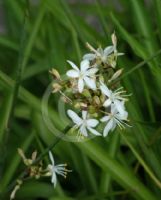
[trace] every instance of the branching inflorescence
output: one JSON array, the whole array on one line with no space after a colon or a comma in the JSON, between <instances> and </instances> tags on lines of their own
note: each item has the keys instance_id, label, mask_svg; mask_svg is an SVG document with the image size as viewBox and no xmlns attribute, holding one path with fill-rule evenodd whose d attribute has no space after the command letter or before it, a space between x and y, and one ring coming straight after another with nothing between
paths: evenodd
<instances>
[{"instance_id":1,"label":"branching inflorescence","mask_svg":"<svg viewBox=\"0 0 161 200\"><path fill-rule=\"evenodd\" d=\"M108 135L109 132L114 130L117 126L121 129L128 125L127 120L128 114L125 108L125 103L128 99L126 92L120 85L119 81L118 81L123 69L116 69L118 56L124 55L117 51L117 38L114 32L111 37L112 39L112 45L105 48L104 51L100 46L98 49L94 49L91 45L87 43L87 48L92 52L84 55L79 67L71 61L66 61L71 65L72 69L66 72L68 79L63 81L57 70L53 69L49 72L53 75L55 81L52 85L53 93L58 92L62 95L62 99L72 107L71 109L67 110L67 114L74 124L74 128L78 130L78 135L81 136L88 137L89 133L98 136L102 134L95 129L101 122L104 126L103 135L104 137Z\"/></svg>"},{"instance_id":2,"label":"branching inflorescence","mask_svg":"<svg viewBox=\"0 0 161 200\"><path fill-rule=\"evenodd\" d=\"M100 46L98 49L94 49L91 45L87 43L87 48L92 52L84 55L79 67L69 60L67 61L72 68L66 72L67 79L63 80L56 69L49 70L54 80L52 87L52 92L54 93L59 92L64 102L73 108L67 110L67 114L73 123L73 129L78 130L78 138L83 137L88 137L90 133L96 136L102 136L101 131L98 131L99 124L103 124L103 136L106 137L110 131L113 131L117 126L122 129L128 126L128 113L125 108L125 103L128 99L126 92L120 85L119 79L123 69L116 69L118 56L124 55L117 51L117 40L115 34L112 34L112 45L105 48L104 51ZM24 163L27 167L27 172L23 178L17 180L17 183L11 194L10 199L14 199L16 193L26 178L34 178L39 179L40 177L49 176L51 177L51 181L55 188L57 181L57 175L60 175L66 178L67 173L72 171L66 168L67 164L60 164L56 165L52 153L48 151L51 163L44 167L43 161L41 160L37 162L36 157L37 153L33 152L31 159L27 159L21 148L18 151L23 160Z\"/></svg>"}]
</instances>

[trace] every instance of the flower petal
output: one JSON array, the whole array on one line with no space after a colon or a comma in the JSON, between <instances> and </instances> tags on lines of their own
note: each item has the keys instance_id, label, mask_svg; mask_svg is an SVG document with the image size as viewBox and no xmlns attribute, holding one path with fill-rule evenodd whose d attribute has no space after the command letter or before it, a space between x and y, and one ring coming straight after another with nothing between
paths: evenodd
<instances>
[{"instance_id":1,"label":"flower petal","mask_svg":"<svg viewBox=\"0 0 161 200\"><path fill-rule=\"evenodd\" d=\"M84 77L84 80L87 86L92 89L95 90L96 90L96 84L94 79L86 77Z\"/></svg>"},{"instance_id":2,"label":"flower petal","mask_svg":"<svg viewBox=\"0 0 161 200\"><path fill-rule=\"evenodd\" d=\"M83 79L79 78L78 83L78 89L81 94L84 88L84 83Z\"/></svg>"},{"instance_id":3,"label":"flower petal","mask_svg":"<svg viewBox=\"0 0 161 200\"><path fill-rule=\"evenodd\" d=\"M111 131L112 131L116 128L117 122L116 124L116 120L113 120L113 128L112 126Z\"/></svg>"},{"instance_id":4,"label":"flower petal","mask_svg":"<svg viewBox=\"0 0 161 200\"><path fill-rule=\"evenodd\" d=\"M82 116L83 120L86 120L87 116L87 111L83 110L82 112Z\"/></svg>"},{"instance_id":5,"label":"flower petal","mask_svg":"<svg viewBox=\"0 0 161 200\"><path fill-rule=\"evenodd\" d=\"M113 105L111 107L111 112L115 115L116 115L117 118L121 120L127 120L128 114L128 113L125 109L124 103L126 103L124 101L116 100L115 100Z\"/></svg>"},{"instance_id":6,"label":"flower petal","mask_svg":"<svg viewBox=\"0 0 161 200\"><path fill-rule=\"evenodd\" d=\"M57 181L56 173L53 171L52 176L51 182L55 185L53 186L56 187Z\"/></svg>"},{"instance_id":7,"label":"flower petal","mask_svg":"<svg viewBox=\"0 0 161 200\"><path fill-rule=\"evenodd\" d=\"M109 121L110 117L111 116L105 116L101 118L100 121L103 122Z\"/></svg>"},{"instance_id":8,"label":"flower petal","mask_svg":"<svg viewBox=\"0 0 161 200\"><path fill-rule=\"evenodd\" d=\"M100 88L103 94L104 94L108 97L110 97L112 93L112 91L108 89L108 88L102 81L100 87Z\"/></svg>"},{"instance_id":9,"label":"flower petal","mask_svg":"<svg viewBox=\"0 0 161 200\"><path fill-rule=\"evenodd\" d=\"M86 127L83 125L80 127L80 131L83 136L87 137L88 135Z\"/></svg>"},{"instance_id":10,"label":"flower petal","mask_svg":"<svg viewBox=\"0 0 161 200\"><path fill-rule=\"evenodd\" d=\"M87 127L96 127L98 125L99 121L95 119L88 119L87 122Z\"/></svg>"},{"instance_id":11,"label":"flower petal","mask_svg":"<svg viewBox=\"0 0 161 200\"><path fill-rule=\"evenodd\" d=\"M106 107L110 106L112 102L111 99L107 99L104 103L103 106Z\"/></svg>"},{"instance_id":12,"label":"flower petal","mask_svg":"<svg viewBox=\"0 0 161 200\"><path fill-rule=\"evenodd\" d=\"M95 57L95 54L89 53L90 54L86 54L83 56L83 60L91 60L95 59L96 55Z\"/></svg>"},{"instance_id":13,"label":"flower petal","mask_svg":"<svg viewBox=\"0 0 161 200\"><path fill-rule=\"evenodd\" d=\"M120 120L127 120L128 114L128 112L124 110L124 111L121 112L117 114L116 113L116 117Z\"/></svg>"},{"instance_id":14,"label":"flower petal","mask_svg":"<svg viewBox=\"0 0 161 200\"><path fill-rule=\"evenodd\" d=\"M109 46L105 48L104 51L104 55L107 56L113 52L114 50L114 46Z\"/></svg>"},{"instance_id":15,"label":"flower petal","mask_svg":"<svg viewBox=\"0 0 161 200\"><path fill-rule=\"evenodd\" d=\"M116 124L113 123L113 119L111 119L107 124L104 129L103 134L104 137L106 137L111 129L113 129L113 126Z\"/></svg>"},{"instance_id":16,"label":"flower petal","mask_svg":"<svg viewBox=\"0 0 161 200\"><path fill-rule=\"evenodd\" d=\"M75 78L79 77L79 72L76 70L71 70L67 71L66 75L69 77Z\"/></svg>"},{"instance_id":17,"label":"flower petal","mask_svg":"<svg viewBox=\"0 0 161 200\"><path fill-rule=\"evenodd\" d=\"M82 120L75 112L71 110L67 110L68 117L69 116L72 120L73 122L79 126L82 122Z\"/></svg>"},{"instance_id":18,"label":"flower petal","mask_svg":"<svg viewBox=\"0 0 161 200\"><path fill-rule=\"evenodd\" d=\"M117 109L119 113L124 113L125 109L124 102L123 101L115 100L114 103L116 107L116 109Z\"/></svg>"},{"instance_id":19,"label":"flower petal","mask_svg":"<svg viewBox=\"0 0 161 200\"><path fill-rule=\"evenodd\" d=\"M104 52L102 48L100 46L97 50L97 51L99 55L99 56L103 56Z\"/></svg>"},{"instance_id":20,"label":"flower petal","mask_svg":"<svg viewBox=\"0 0 161 200\"><path fill-rule=\"evenodd\" d=\"M123 56L125 54L123 53L117 53L117 56Z\"/></svg>"},{"instance_id":21,"label":"flower petal","mask_svg":"<svg viewBox=\"0 0 161 200\"><path fill-rule=\"evenodd\" d=\"M89 61L88 60L85 60L81 61L80 67L82 72L85 72L89 67Z\"/></svg>"},{"instance_id":22,"label":"flower petal","mask_svg":"<svg viewBox=\"0 0 161 200\"><path fill-rule=\"evenodd\" d=\"M67 61L72 67L74 69L78 71L79 71L79 68L71 61L67 60Z\"/></svg>"},{"instance_id":23,"label":"flower petal","mask_svg":"<svg viewBox=\"0 0 161 200\"><path fill-rule=\"evenodd\" d=\"M117 108L115 104L111 104L111 111L112 115L116 115L118 112Z\"/></svg>"},{"instance_id":24,"label":"flower petal","mask_svg":"<svg viewBox=\"0 0 161 200\"><path fill-rule=\"evenodd\" d=\"M89 127L87 127L88 130L95 135L100 136L102 134L100 133L94 129Z\"/></svg>"},{"instance_id":25,"label":"flower petal","mask_svg":"<svg viewBox=\"0 0 161 200\"><path fill-rule=\"evenodd\" d=\"M49 155L51 162L53 166L55 165L54 158L51 152L52 151L49 151Z\"/></svg>"},{"instance_id":26,"label":"flower petal","mask_svg":"<svg viewBox=\"0 0 161 200\"><path fill-rule=\"evenodd\" d=\"M86 75L91 76L95 74L99 69L97 68L93 68L89 69L86 73Z\"/></svg>"}]
</instances>

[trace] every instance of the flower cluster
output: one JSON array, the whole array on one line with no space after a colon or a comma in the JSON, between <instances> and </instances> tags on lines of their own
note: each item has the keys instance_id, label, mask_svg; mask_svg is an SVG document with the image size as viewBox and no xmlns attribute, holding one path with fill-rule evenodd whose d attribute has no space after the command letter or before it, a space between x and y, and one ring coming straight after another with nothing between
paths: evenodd
<instances>
[{"instance_id":1,"label":"flower cluster","mask_svg":"<svg viewBox=\"0 0 161 200\"><path fill-rule=\"evenodd\" d=\"M128 125L127 123L128 119L128 114L125 108L125 103L128 99L126 92L120 85L119 79L123 69L117 69L117 57L124 54L117 51L117 39L115 34L113 33L111 37L112 39L112 45L107 47L103 50L100 46L98 49L94 49L91 45L87 43L87 47L91 52L83 56L83 57L79 67L71 61L67 61L72 69L68 70L66 74L68 78L67 80L62 80L60 75L54 68L49 72L53 75L53 79L57 81L52 84L53 89L53 93L58 92L62 95L62 99L72 107L71 109L67 110L67 114L74 124L74 128L78 129L78 134L87 138L89 134L93 134L97 136L102 135L96 128L99 124L103 124L103 137L107 136L109 132L114 130L117 126L121 129Z\"/></svg>"},{"instance_id":2,"label":"flower cluster","mask_svg":"<svg viewBox=\"0 0 161 200\"><path fill-rule=\"evenodd\" d=\"M26 157L22 149L18 149L18 152L22 158L24 163L28 168L28 177L35 177L37 179L44 176L51 176L51 181L54 185L55 188L57 181L57 174L60 175L62 175L65 179L68 171L69 172L72 170L69 170L65 167L67 167L67 164L61 164L55 165L54 158L50 150L49 152L49 156L51 163L50 165L49 163L47 167L43 167L43 165L42 161L41 161L37 163L36 160L37 153L36 151L32 153L31 159L26 158Z\"/></svg>"},{"instance_id":3,"label":"flower cluster","mask_svg":"<svg viewBox=\"0 0 161 200\"><path fill-rule=\"evenodd\" d=\"M44 167L42 161L36 162L37 152L33 152L31 158L26 158L26 157L22 149L21 150L19 147L18 152L27 168L26 172L25 177L24 179L19 179L16 181L17 183L12 192L11 191L10 200L15 199L15 196L17 192L20 188L24 181L28 179L29 178L34 178L38 179L41 177L46 177L50 176L51 178L51 182L54 186L55 187L57 183L57 175L60 175L66 178L68 172L71 172L71 170L69 170L65 167L67 167L67 164L61 164L55 165L54 158L50 150L49 152L49 156L51 163L52 164L48 164L47 167Z\"/></svg>"}]
</instances>

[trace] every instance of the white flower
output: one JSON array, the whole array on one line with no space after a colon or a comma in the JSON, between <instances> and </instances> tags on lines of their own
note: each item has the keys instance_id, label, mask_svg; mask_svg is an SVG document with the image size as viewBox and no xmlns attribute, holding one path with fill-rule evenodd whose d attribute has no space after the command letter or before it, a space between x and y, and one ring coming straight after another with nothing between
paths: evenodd
<instances>
[{"instance_id":1,"label":"white flower","mask_svg":"<svg viewBox=\"0 0 161 200\"><path fill-rule=\"evenodd\" d=\"M100 89L103 94L108 97L107 100L106 99L103 105L105 107L106 107L110 106L113 102L119 111L122 110L122 105L121 101L125 101L129 100L125 97L129 95L122 94L126 92L127 91L122 90L122 87L119 88L113 92L109 89L108 88L103 82L101 82Z\"/></svg>"},{"instance_id":2,"label":"white flower","mask_svg":"<svg viewBox=\"0 0 161 200\"><path fill-rule=\"evenodd\" d=\"M89 53L84 55L83 58L84 60L88 60L90 61L95 59L99 59L102 61L100 62L106 63L110 54L113 52L114 52L114 46L109 46L107 47L103 50L101 47L96 50L93 48L92 47L92 51L95 53Z\"/></svg>"},{"instance_id":3,"label":"white flower","mask_svg":"<svg viewBox=\"0 0 161 200\"><path fill-rule=\"evenodd\" d=\"M83 90L85 85L86 85L90 88L94 90L96 90L95 75L95 74L98 70L99 69L94 67L90 68L90 64L88 60L83 60L80 65L80 69L72 62L71 61L67 61L72 67L73 69L66 72L68 73L66 73L68 77L77 78L78 78L78 89L81 94Z\"/></svg>"},{"instance_id":4,"label":"white flower","mask_svg":"<svg viewBox=\"0 0 161 200\"><path fill-rule=\"evenodd\" d=\"M82 118L79 117L74 111L70 110L68 110L67 113L70 118L71 118L75 125L74 128L79 128L79 133L85 137L89 136L88 135L88 131L86 130L88 130L95 135L100 136L98 135L102 135L99 132L94 129L97 125L98 125L99 121L95 119L88 119L88 115L87 111L82 111Z\"/></svg>"},{"instance_id":5,"label":"white flower","mask_svg":"<svg viewBox=\"0 0 161 200\"><path fill-rule=\"evenodd\" d=\"M55 165L54 159L52 154L49 150L49 155L51 162L52 163L48 165L48 171L49 171L48 175L51 176L52 176L51 181L54 185L54 187L56 186L57 182L57 174L63 176L65 178L66 178L67 172L71 172L71 170L66 169L67 164L61 164Z\"/></svg>"},{"instance_id":6,"label":"white flower","mask_svg":"<svg viewBox=\"0 0 161 200\"><path fill-rule=\"evenodd\" d=\"M111 107L111 113L110 113L106 116L105 116L99 121L103 122L107 122L106 126L105 127L103 132L103 136L106 137L111 129L112 132L115 128L117 124L120 128L120 129L124 128L124 125L130 126L123 121L126 121L128 116L127 110L126 112L123 108L121 112L119 112L114 104L112 104ZM124 105L123 102L121 102L123 107L124 109Z\"/></svg>"},{"instance_id":7,"label":"white flower","mask_svg":"<svg viewBox=\"0 0 161 200\"><path fill-rule=\"evenodd\" d=\"M101 47L97 49L97 50L93 48L90 44L87 43L87 47L94 53L89 53L84 55L83 58L84 60L88 60L90 61L95 60L93 59L99 60L104 63L106 63L112 67L115 68L118 55L119 56L124 55L124 53L119 53L117 50L117 39L115 33L113 33L111 37L113 45L109 46L108 46L103 50Z\"/></svg>"}]
</instances>

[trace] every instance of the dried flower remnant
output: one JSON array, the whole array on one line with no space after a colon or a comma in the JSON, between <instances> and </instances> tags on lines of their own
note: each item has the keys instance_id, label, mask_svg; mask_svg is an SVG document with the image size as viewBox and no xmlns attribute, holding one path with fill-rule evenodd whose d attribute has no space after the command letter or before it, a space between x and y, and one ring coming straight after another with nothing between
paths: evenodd
<instances>
[{"instance_id":1,"label":"dried flower remnant","mask_svg":"<svg viewBox=\"0 0 161 200\"><path fill-rule=\"evenodd\" d=\"M39 179L41 176L43 172L42 166L42 162L41 161L38 163L34 164L35 161L37 156L37 152L35 151L32 153L31 158L26 158L26 157L22 149L19 148L18 151L19 154L23 160L24 164L28 167L27 171L27 175L25 176L31 177L35 177L33 178Z\"/></svg>"},{"instance_id":2,"label":"dried flower remnant","mask_svg":"<svg viewBox=\"0 0 161 200\"><path fill-rule=\"evenodd\" d=\"M80 63L80 70L73 62L69 61L68 62L73 69L67 71L66 75L69 77L67 80L62 80L60 77L57 82L60 86L55 87L61 95L65 97L70 99L70 106L73 107L66 112L73 123L73 127L78 131L78 136L88 137L90 133L99 136L101 131L95 130L99 128L99 123L105 125L103 133L103 136L107 136L109 132L114 130L117 126L122 129L124 127L129 125L127 124L128 120L127 118L128 114L125 108L125 104L128 100L129 95L121 85L119 80L122 73L124 69L118 69L117 64L117 57L124 54L118 52L117 47L117 38L114 32L111 37L112 41L112 45L108 46L103 50L100 46L96 49L87 42L87 47L91 52L83 56L83 59ZM95 124L89 124L88 121L89 119L95 120ZM78 115L82 112L82 118ZM69 104L66 100L65 102Z\"/></svg>"},{"instance_id":3,"label":"dried flower remnant","mask_svg":"<svg viewBox=\"0 0 161 200\"><path fill-rule=\"evenodd\" d=\"M41 177L43 172L42 166L42 162L38 162L37 164L34 164L35 161L37 156L37 152L35 151L32 153L31 158L27 158L24 153L24 151L20 148L18 148L18 152L23 161L27 168L26 169L24 177L20 179L17 179L16 184L12 192L11 191L10 200L16 199L15 198L16 194L19 189L26 179L30 178L34 178L33 177L37 179Z\"/></svg>"},{"instance_id":4,"label":"dried flower remnant","mask_svg":"<svg viewBox=\"0 0 161 200\"><path fill-rule=\"evenodd\" d=\"M10 198L10 200L16 199L15 198L17 192L20 188L23 182L21 182L23 181L18 179L16 182L16 185L11 193Z\"/></svg>"},{"instance_id":5,"label":"dried flower remnant","mask_svg":"<svg viewBox=\"0 0 161 200\"><path fill-rule=\"evenodd\" d=\"M61 80L60 74L59 73L56 69L52 68L49 72L53 77L53 78L57 80Z\"/></svg>"}]
</instances>

